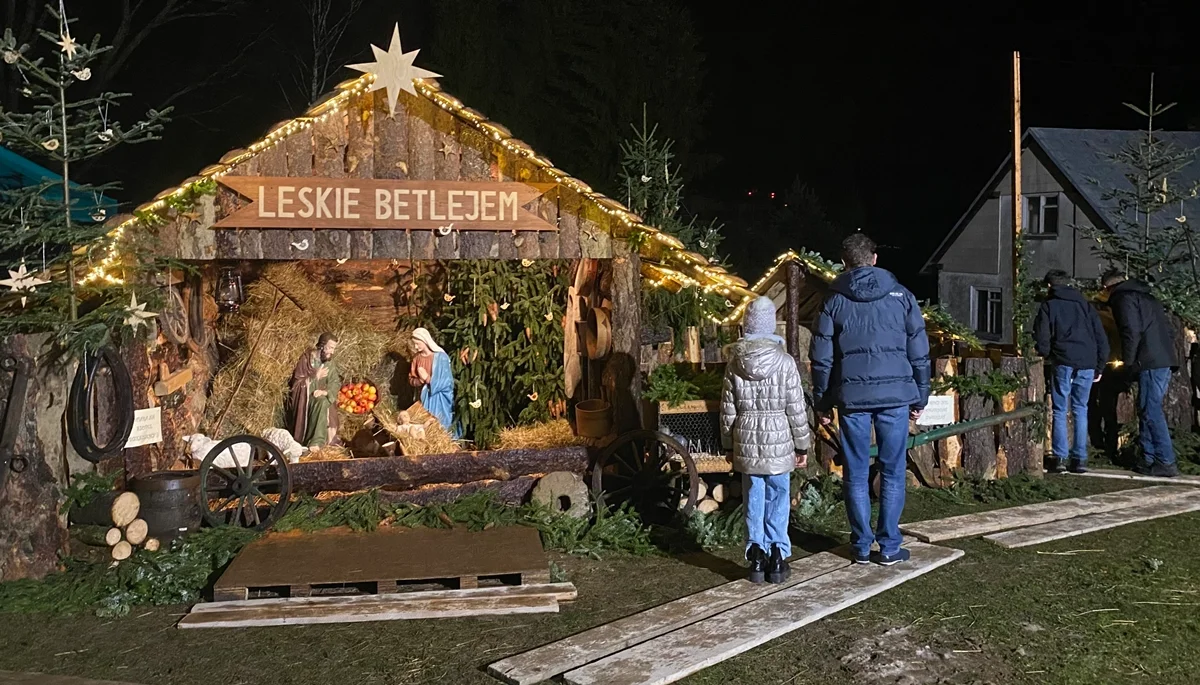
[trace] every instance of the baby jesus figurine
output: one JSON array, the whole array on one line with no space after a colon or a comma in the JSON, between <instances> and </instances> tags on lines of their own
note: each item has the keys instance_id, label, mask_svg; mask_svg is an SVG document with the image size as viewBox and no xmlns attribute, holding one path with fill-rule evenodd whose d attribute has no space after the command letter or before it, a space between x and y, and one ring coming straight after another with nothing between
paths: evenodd
<instances>
[{"instance_id":1,"label":"baby jesus figurine","mask_svg":"<svg viewBox=\"0 0 1200 685\"><path fill-rule=\"evenodd\" d=\"M396 419L398 425L396 429L396 437L407 437L423 441L426 437L425 429L437 419L431 416L424 422L419 424L412 422L409 412L405 410L398 411Z\"/></svg>"}]
</instances>

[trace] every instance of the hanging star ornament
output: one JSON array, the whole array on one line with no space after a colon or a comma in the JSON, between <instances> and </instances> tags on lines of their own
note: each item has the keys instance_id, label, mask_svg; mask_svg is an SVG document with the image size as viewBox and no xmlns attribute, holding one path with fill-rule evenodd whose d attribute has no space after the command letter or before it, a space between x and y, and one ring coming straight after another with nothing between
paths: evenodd
<instances>
[{"instance_id":1,"label":"hanging star ornament","mask_svg":"<svg viewBox=\"0 0 1200 685\"><path fill-rule=\"evenodd\" d=\"M369 92L385 88L390 114L393 118L400 91L405 91L413 95L417 95L413 82L417 78L435 78L442 75L414 66L414 61L419 50L404 53L401 46L398 22L395 26L388 50L384 50L374 45L371 46L375 57L375 62L348 65L350 68L366 73L374 74L376 78L369 88Z\"/></svg>"},{"instance_id":2,"label":"hanging star ornament","mask_svg":"<svg viewBox=\"0 0 1200 685\"><path fill-rule=\"evenodd\" d=\"M145 311L146 304L137 302L135 293L131 295L131 301L127 311L128 315L125 319L124 323L134 329L135 334L139 326L147 324L158 315L155 313Z\"/></svg>"},{"instance_id":3,"label":"hanging star ornament","mask_svg":"<svg viewBox=\"0 0 1200 685\"><path fill-rule=\"evenodd\" d=\"M74 60L79 46L67 30L61 36L60 40L55 43L60 46L62 52L66 53L68 60Z\"/></svg>"},{"instance_id":4,"label":"hanging star ornament","mask_svg":"<svg viewBox=\"0 0 1200 685\"><path fill-rule=\"evenodd\" d=\"M32 274L28 272L23 259L16 271L9 270L9 278L0 280L0 285L9 287L11 292L34 292L37 286L48 284L49 281L38 279ZM27 296L21 295L21 306L25 308L27 301Z\"/></svg>"}]
</instances>

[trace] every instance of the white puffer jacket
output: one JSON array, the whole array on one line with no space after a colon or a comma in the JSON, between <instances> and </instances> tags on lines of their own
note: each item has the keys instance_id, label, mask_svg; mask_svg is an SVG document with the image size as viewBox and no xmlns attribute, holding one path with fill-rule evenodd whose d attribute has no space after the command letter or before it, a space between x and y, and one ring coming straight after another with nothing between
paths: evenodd
<instances>
[{"instance_id":1,"label":"white puffer jacket","mask_svg":"<svg viewBox=\"0 0 1200 685\"><path fill-rule=\"evenodd\" d=\"M723 438L732 443L734 469L741 473L756 475L776 475L792 471L795 466L795 451L809 450L812 440L800 376L795 361L774 337L761 339L742 340L731 346L724 382L721 411L721 427Z\"/></svg>"}]
</instances>

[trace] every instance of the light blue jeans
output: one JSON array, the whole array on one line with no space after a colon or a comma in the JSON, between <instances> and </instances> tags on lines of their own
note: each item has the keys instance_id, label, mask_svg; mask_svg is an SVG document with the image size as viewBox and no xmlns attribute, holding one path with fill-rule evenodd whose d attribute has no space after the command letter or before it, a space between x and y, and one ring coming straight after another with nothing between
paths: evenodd
<instances>
[{"instance_id":1,"label":"light blue jeans","mask_svg":"<svg viewBox=\"0 0 1200 685\"><path fill-rule=\"evenodd\" d=\"M868 557L873 542L878 541L882 555L893 556L899 552L902 540L898 524L906 499L906 459L910 408L906 407L890 408L839 414L840 437L844 462L844 495L851 532L851 545L857 556ZM882 479L879 517L876 529L872 533L869 475L872 424L874 426L878 451L878 462Z\"/></svg>"},{"instance_id":2,"label":"light blue jeans","mask_svg":"<svg viewBox=\"0 0 1200 685\"><path fill-rule=\"evenodd\" d=\"M1139 375L1138 399L1140 443L1143 449L1143 459L1145 466L1151 466L1156 462L1165 466L1176 464L1176 458L1164 411L1163 404L1172 372L1169 368L1142 370Z\"/></svg>"},{"instance_id":3,"label":"light blue jeans","mask_svg":"<svg viewBox=\"0 0 1200 685\"><path fill-rule=\"evenodd\" d=\"M1057 364L1053 370L1051 393L1053 412L1052 437L1052 446L1053 458L1061 460L1069 457L1085 464L1088 456L1088 403L1095 374L1094 369L1077 369ZM1073 416L1074 421L1072 435L1068 437L1068 410Z\"/></svg>"},{"instance_id":4,"label":"light blue jeans","mask_svg":"<svg viewBox=\"0 0 1200 685\"><path fill-rule=\"evenodd\" d=\"M784 560L791 556L791 544L788 531L790 519L790 472L771 476L743 474L743 489L745 501L746 551L749 551L751 545L756 544L769 555L773 545L779 545Z\"/></svg>"}]
</instances>

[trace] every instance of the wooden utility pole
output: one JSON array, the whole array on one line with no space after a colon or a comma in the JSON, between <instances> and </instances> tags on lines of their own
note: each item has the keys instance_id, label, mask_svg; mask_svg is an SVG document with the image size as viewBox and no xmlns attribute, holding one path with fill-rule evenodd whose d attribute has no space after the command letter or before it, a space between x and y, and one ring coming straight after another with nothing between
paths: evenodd
<instances>
[{"instance_id":1,"label":"wooden utility pole","mask_svg":"<svg viewBox=\"0 0 1200 685\"><path fill-rule=\"evenodd\" d=\"M1021 162L1022 146L1020 79L1020 59L1018 51L1014 51L1012 66L1013 85L1012 108L1013 119L1012 126L1012 199L1012 235L1011 260L1013 304L1015 309L1020 281L1019 264L1019 255L1021 247L1023 214L1022 207L1022 166ZM1020 352L1020 336L1025 322L1014 316L1014 335L1013 342Z\"/></svg>"}]
</instances>

